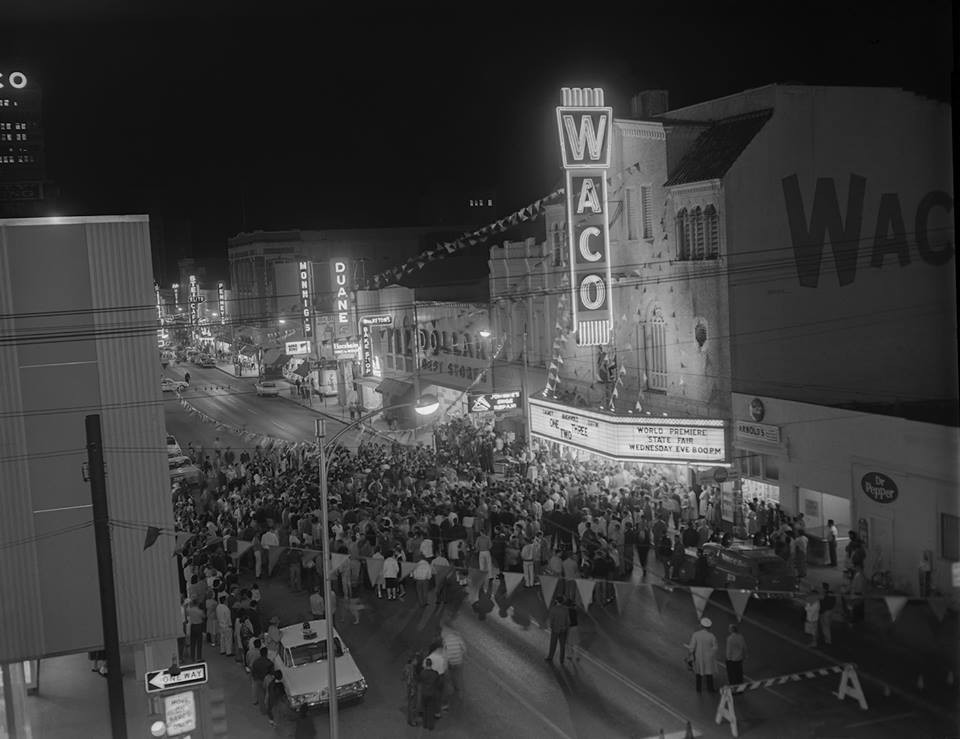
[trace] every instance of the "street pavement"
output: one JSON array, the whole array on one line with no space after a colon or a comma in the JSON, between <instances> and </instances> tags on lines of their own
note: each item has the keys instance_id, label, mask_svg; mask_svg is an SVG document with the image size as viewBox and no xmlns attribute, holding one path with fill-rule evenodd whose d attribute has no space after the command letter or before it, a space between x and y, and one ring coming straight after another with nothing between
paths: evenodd
<instances>
[{"instance_id":1,"label":"street pavement","mask_svg":"<svg viewBox=\"0 0 960 739\"><path fill-rule=\"evenodd\" d=\"M698 625L689 593L679 588L668 594L661 611L637 575L636 585L621 607L592 605L581 617L579 659L562 666L547 664L546 608L538 589L519 588L509 600L502 591L495 595L492 610L481 621L472 607L478 593L465 588L452 604L419 609L411 588L405 603L379 600L366 591L359 626L342 611L337 625L371 687L365 702L340 710L341 736L422 736L424 729L405 726L401 667L410 650L426 646L440 620L450 620L467 642L466 698L437 723L437 733L448 736L601 737L654 737L683 731L688 720L697 736L730 737L729 726L714 723L718 695L697 693L683 663L683 645ZM910 604L892 625L882 601L868 601L867 622L855 632L835 629L834 647L807 648L796 603L751 600L741 626L750 650L746 668L748 679L765 678L847 662L856 662L870 708L864 713L854 701L834 698L840 676L806 679L751 692L734 699L742 737L907 737L936 739L957 736L956 687L947 686L944 667L956 668L956 616L950 612L940 624L923 604ZM273 730L249 703L247 678L232 659L210 654L211 684L225 686L231 737L289 736L290 724ZM291 401L260 398L237 389L212 407L243 414L243 403L256 410L246 427L268 428L276 420L311 437L314 412ZM189 416L173 398L166 403L167 427L184 444L191 439L210 449L215 436L238 449L244 441ZM286 624L299 621L306 611L307 593L290 593L281 572L262 584L265 618L277 613ZM726 594L715 592L706 610L722 648L728 624L736 621ZM221 371L191 369L192 393L219 396L220 391L200 388L226 379ZM313 717L319 736L326 736L326 713ZM813 569L809 580L816 584L833 574ZM916 690L916 676L925 672L925 691ZM655 563L648 581L660 583Z\"/></svg>"}]
</instances>

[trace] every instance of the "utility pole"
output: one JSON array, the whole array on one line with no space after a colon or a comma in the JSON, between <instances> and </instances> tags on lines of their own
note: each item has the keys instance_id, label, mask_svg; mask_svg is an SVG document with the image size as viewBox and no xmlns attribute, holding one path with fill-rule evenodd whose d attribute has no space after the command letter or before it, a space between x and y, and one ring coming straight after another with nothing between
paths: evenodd
<instances>
[{"instance_id":1,"label":"utility pole","mask_svg":"<svg viewBox=\"0 0 960 739\"><path fill-rule=\"evenodd\" d=\"M114 579L105 477L100 415L87 415L85 419L89 481L91 485L91 496L97 561L104 646L107 657L107 673L108 699L113 739L126 739L127 733L122 677L115 585Z\"/></svg>"},{"instance_id":2,"label":"utility pole","mask_svg":"<svg viewBox=\"0 0 960 739\"><path fill-rule=\"evenodd\" d=\"M331 739L338 739L338 707L335 658L336 654L334 638L333 613L331 606L331 587L330 583L332 564L332 556L329 537L328 496L324 441L325 441L325 428L324 419L318 417L315 421L315 433L318 450L319 472L319 484L321 503L323 562L323 577L324 611L326 626L327 663L328 667L329 725L329 735Z\"/></svg>"},{"instance_id":3,"label":"utility pole","mask_svg":"<svg viewBox=\"0 0 960 739\"><path fill-rule=\"evenodd\" d=\"M530 416L528 402L528 380L527 376L528 372L527 339L528 337L527 326L523 333L523 371L521 384L522 406L524 413L526 444L528 450L532 450L532 441L530 425Z\"/></svg>"}]
</instances>

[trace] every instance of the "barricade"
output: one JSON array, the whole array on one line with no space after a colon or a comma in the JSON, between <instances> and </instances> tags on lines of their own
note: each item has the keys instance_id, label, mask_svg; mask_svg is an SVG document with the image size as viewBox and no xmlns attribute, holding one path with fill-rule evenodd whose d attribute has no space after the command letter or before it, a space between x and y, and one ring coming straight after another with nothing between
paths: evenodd
<instances>
[{"instance_id":1,"label":"barricade","mask_svg":"<svg viewBox=\"0 0 960 739\"><path fill-rule=\"evenodd\" d=\"M798 672L739 684L722 686L720 698L715 718L716 724L721 724L724 719L730 723L732 737L739 737L733 698L734 694L741 694L751 690L770 687L777 685L835 674L841 674L840 685L834 695L841 700L848 696L856 699L862 710L867 710L868 706L864 696L854 664L845 664L841 666L833 666Z\"/></svg>"}]
</instances>

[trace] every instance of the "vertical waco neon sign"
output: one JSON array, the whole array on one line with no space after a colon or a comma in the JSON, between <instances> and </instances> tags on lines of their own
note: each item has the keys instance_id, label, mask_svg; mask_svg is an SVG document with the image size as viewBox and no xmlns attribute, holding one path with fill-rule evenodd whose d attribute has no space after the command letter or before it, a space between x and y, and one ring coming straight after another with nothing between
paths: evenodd
<instances>
[{"instance_id":1,"label":"vertical waco neon sign","mask_svg":"<svg viewBox=\"0 0 960 739\"><path fill-rule=\"evenodd\" d=\"M611 272L607 184L605 172L609 167L612 124L612 108L604 106L603 88L562 88L563 105L556 108L559 138L566 177L567 230L569 243L574 328L579 346L605 345L610 342L612 317Z\"/></svg>"}]
</instances>

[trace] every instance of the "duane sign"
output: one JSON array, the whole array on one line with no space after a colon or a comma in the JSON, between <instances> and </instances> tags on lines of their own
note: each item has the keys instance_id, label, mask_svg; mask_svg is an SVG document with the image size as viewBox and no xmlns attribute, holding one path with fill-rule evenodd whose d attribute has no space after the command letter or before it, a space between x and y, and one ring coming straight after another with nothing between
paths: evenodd
<instances>
[{"instance_id":1,"label":"duane sign","mask_svg":"<svg viewBox=\"0 0 960 739\"><path fill-rule=\"evenodd\" d=\"M556 109L559 136L566 181L567 228L570 253L573 319L578 346L608 345L611 338L612 303L609 223L606 172L610 163L610 140L612 132L612 108L604 106L603 88L562 88L563 104Z\"/></svg>"}]
</instances>

